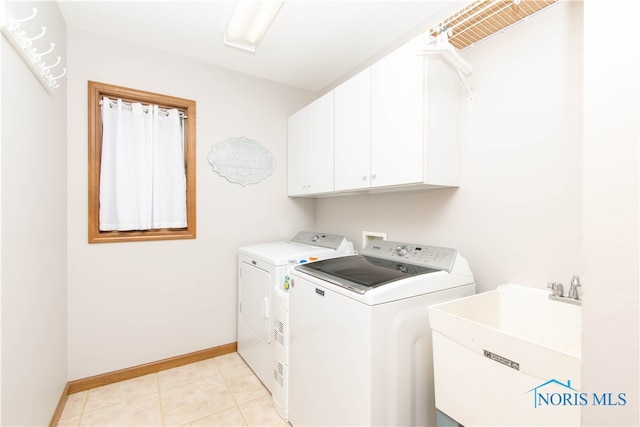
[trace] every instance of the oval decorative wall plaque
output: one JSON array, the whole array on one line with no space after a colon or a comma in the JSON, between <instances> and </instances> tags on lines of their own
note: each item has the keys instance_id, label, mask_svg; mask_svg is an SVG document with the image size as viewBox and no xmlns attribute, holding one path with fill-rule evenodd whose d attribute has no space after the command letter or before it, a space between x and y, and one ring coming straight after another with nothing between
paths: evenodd
<instances>
[{"instance_id":1,"label":"oval decorative wall plaque","mask_svg":"<svg viewBox=\"0 0 640 427\"><path fill-rule=\"evenodd\" d=\"M208 155L208 161L212 165L213 170L232 183L238 183L244 186L257 183L271 175L275 167L276 162L271 153L257 142L250 140L245 137L231 138L223 142L216 145Z\"/></svg>"}]
</instances>

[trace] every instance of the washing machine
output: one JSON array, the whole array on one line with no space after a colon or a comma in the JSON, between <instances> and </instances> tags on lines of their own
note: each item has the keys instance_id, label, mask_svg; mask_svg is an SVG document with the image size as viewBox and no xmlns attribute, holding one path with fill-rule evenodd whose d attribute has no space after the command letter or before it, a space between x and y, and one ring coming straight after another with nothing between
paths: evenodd
<instances>
[{"instance_id":1,"label":"washing machine","mask_svg":"<svg viewBox=\"0 0 640 427\"><path fill-rule=\"evenodd\" d=\"M273 334L272 300L276 284L280 284L290 267L303 263L346 255L354 253L353 245L344 236L322 233L301 231L290 240L258 244L241 247L238 252L238 304L237 351L266 387L271 391L274 383L274 352L272 348ZM288 306L279 308L286 311Z\"/></svg>"},{"instance_id":2,"label":"washing machine","mask_svg":"<svg viewBox=\"0 0 640 427\"><path fill-rule=\"evenodd\" d=\"M295 266L290 272L289 296L290 300L288 419L293 426L343 426L436 425L433 378L431 334L428 315L430 305L475 294L475 280L467 262L455 249L399 242L376 240L367 245L359 254Z\"/></svg>"}]
</instances>

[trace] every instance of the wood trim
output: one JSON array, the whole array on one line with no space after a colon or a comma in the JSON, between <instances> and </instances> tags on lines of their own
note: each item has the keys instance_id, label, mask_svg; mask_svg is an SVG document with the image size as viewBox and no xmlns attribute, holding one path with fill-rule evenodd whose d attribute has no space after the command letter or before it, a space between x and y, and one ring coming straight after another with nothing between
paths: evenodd
<instances>
[{"instance_id":1,"label":"wood trim","mask_svg":"<svg viewBox=\"0 0 640 427\"><path fill-rule=\"evenodd\" d=\"M192 363L223 355L232 353L237 351L237 342L231 343L186 354L140 365L68 382L65 387L57 407L50 423L50 427L58 426L57 425L69 395L79 392L125 380L126 380Z\"/></svg>"},{"instance_id":2,"label":"wood trim","mask_svg":"<svg viewBox=\"0 0 640 427\"><path fill-rule=\"evenodd\" d=\"M61 397L50 422L48 427L55 427L57 426L63 411L68 399L69 394L69 384L67 383L62 393Z\"/></svg>"},{"instance_id":3,"label":"wood trim","mask_svg":"<svg viewBox=\"0 0 640 427\"><path fill-rule=\"evenodd\" d=\"M68 385L70 394L129 379L196 362L230 353L235 352L237 348L236 342L166 359L115 371L69 382Z\"/></svg>"},{"instance_id":4,"label":"wood trim","mask_svg":"<svg viewBox=\"0 0 640 427\"><path fill-rule=\"evenodd\" d=\"M192 100L92 81L88 81L88 202L88 243L184 239L196 239L196 102ZM159 229L139 231L113 231L105 232L99 230L99 207L100 165L102 141L102 126L99 102L104 96L112 98L119 98L126 101L157 105L163 108L175 108L184 112L186 116L184 131L184 149L187 189L187 228L181 229Z\"/></svg>"}]
</instances>

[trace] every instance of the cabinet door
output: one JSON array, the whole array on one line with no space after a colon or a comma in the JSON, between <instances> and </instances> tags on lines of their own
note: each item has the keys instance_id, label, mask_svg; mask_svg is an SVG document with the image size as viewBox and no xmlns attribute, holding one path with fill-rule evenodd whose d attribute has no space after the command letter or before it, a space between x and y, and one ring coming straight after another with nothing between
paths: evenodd
<instances>
[{"instance_id":1,"label":"cabinet door","mask_svg":"<svg viewBox=\"0 0 640 427\"><path fill-rule=\"evenodd\" d=\"M308 144L307 135L308 109L304 108L289 117L288 122L288 196L302 195L306 193L308 181L307 176L307 148Z\"/></svg>"},{"instance_id":2,"label":"cabinet door","mask_svg":"<svg viewBox=\"0 0 640 427\"><path fill-rule=\"evenodd\" d=\"M307 107L308 111L307 133L308 149L307 168L308 166L308 186L307 193L314 194L333 191L334 173L334 93L331 91L315 101Z\"/></svg>"},{"instance_id":3,"label":"cabinet door","mask_svg":"<svg viewBox=\"0 0 640 427\"><path fill-rule=\"evenodd\" d=\"M335 89L335 190L361 189L370 187L370 173L371 163L370 156L371 134L371 69L367 68Z\"/></svg>"},{"instance_id":4,"label":"cabinet door","mask_svg":"<svg viewBox=\"0 0 640 427\"><path fill-rule=\"evenodd\" d=\"M424 100L423 57L416 54L420 47L420 39L415 39L382 59L372 66L372 95L371 104L372 136L371 157L372 187L414 183L423 181L424 146L423 141L423 104Z\"/></svg>"}]
</instances>

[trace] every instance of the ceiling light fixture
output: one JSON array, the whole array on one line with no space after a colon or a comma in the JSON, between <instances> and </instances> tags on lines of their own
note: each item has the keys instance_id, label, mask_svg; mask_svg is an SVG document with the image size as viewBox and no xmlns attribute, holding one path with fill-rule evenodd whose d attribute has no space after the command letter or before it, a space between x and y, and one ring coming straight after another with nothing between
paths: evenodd
<instances>
[{"instance_id":1,"label":"ceiling light fixture","mask_svg":"<svg viewBox=\"0 0 640 427\"><path fill-rule=\"evenodd\" d=\"M285 0L240 0L237 4L233 15L224 37L224 41L225 45L245 51L255 53L257 46L262 40Z\"/></svg>"}]
</instances>

